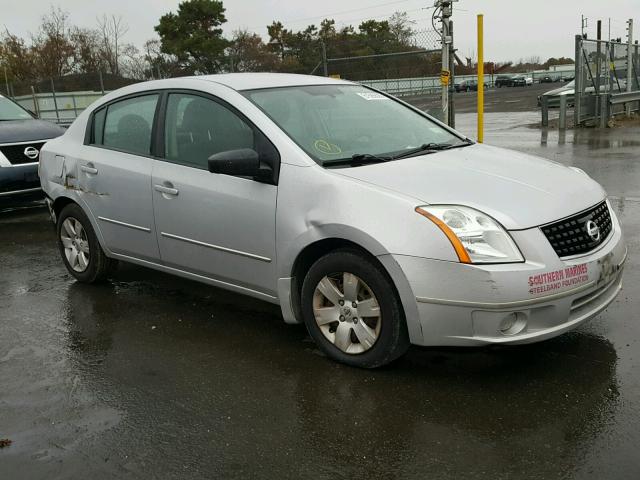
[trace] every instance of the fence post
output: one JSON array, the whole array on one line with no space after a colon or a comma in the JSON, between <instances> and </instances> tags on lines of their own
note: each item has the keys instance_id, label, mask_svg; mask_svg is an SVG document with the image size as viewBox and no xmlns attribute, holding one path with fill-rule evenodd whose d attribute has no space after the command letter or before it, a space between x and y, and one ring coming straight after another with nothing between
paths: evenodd
<instances>
[{"instance_id":1,"label":"fence post","mask_svg":"<svg viewBox=\"0 0 640 480\"><path fill-rule=\"evenodd\" d=\"M566 129L566 117L567 103L567 99L566 95L561 95L560 98L560 104L559 109L560 107L559 116L559 124L558 122L559 129L563 130ZM547 124L548 122L548 108L547 110Z\"/></svg>"},{"instance_id":2,"label":"fence post","mask_svg":"<svg viewBox=\"0 0 640 480\"><path fill-rule=\"evenodd\" d=\"M29 87L31 90L34 107L34 112L39 119L40 117L40 115L39 106L33 85Z\"/></svg>"},{"instance_id":3,"label":"fence post","mask_svg":"<svg viewBox=\"0 0 640 480\"><path fill-rule=\"evenodd\" d=\"M103 76L101 70L99 70L99 79L102 96L103 94L104 96L105 92L103 78Z\"/></svg>"},{"instance_id":4,"label":"fence post","mask_svg":"<svg viewBox=\"0 0 640 480\"><path fill-rule=\"evenodd\" d=\"M57 123L60 123L60 118L58 108L56 95L55 91L54 82L53 78L50 78L51 87L54 104L55 113L56 115L56 119Z\"/></svg>"},{"instance_id":5,"label":"fence post","mask_svg":"<svg viewBox=\"0 0 640 480\"><path fill-rule=\"evenodd\" d=\"M322 59L323 70L323 74L326 78L328 75L328 66L327 61L326 46L323 40L321 39Z\"/></svg>"},{"instance_id":6,"label":"fence post","mask_svg":"<svg viewBox=\"0 0 640 480\"><path fill-rule=\"evenodd\" d=\"M5 65L4 70L5 86L6 88L7 96L11 96L9 88L8 78L7 73L7 69Z\"/></svg>"},{"instance_id":7,"label":"fence post","mask_svg":"<svg viewBox=\"0 0 640 480\"><path fill-rule=\"evenodd\" d=\"M449 90L449 118L448 125L455 129L455 95L451 90L455 82L455 69L454 46L454 22L450 20L449 25L449 31L451 39L451 42L449 46L449 55L450 75L448 88Z\"/></svg>"},{"instance_id":8,"label":"fence post","mask_svg":"<svg viewBox=\"0 0 640 480\"><path fill-rule=\"evenodd\" d=\"M575 35L575 52L574 91L574 129L580 125L581 113L581 98L583 78L582 75L583 71L582 64L582 43L583 37L580 35ZM544 99L544 96L540 97Z\"/></svg>"},{"instance_id":9,"label":"fence post","mask_svg":"<svg viewBox=\"0 0 640 480\"><path fill-rule=\"evenodd\" d=\"M549 122L548 109L548 98L545 94L540 97L541 103L541 123L543 127L548 127Z\"/></svg>"},{"instance_id":10,"label":"fence post","mask_svg":"<svg viewBox=\"0 0 640 480\"><path fill-rule=\"evenodd\" d=\"M601 93L600 88L600 84L602 68L602 52L601 29L601 20L597 20L597 31L596 54L596 72L594 80L595 94L596 98L595 109L595 118L597 119L602 116L600 95ZM608 49L607 51L607 57L608 55Z\"/></svg>"},{"instance_id":11,"label":"fence post","mask_svg":"<svg viewBox=\"0 0 640 480\"><path fill-rule=\"evenodd\" d=\"M633 60L632 51L633 23L633 19L628 19L628 28L627 51L627 70L626 81L627 79L626 91L630 93L632 90L632 78ZM627 117L631 116L631 104L629 101L625 106L625 112Z\"/></svg>"},{"instance_id":12,"label":"fence post","mask_svg":"<svg viewBox=\"0 0 640 480\"><path fill-rule=\"evenodd\" d=\"M483 14L477 14L477 30L478 52L477 79L477 139L478 143L483 143L484 129L484 63L483 40Z\"/></svg>"},{"instance_id":13,"label":"fence post","mask_svg":"<svg viewBox=\"0 0 640 480\"><path fill-rule=\"evenodd\" d=\"M636 72L636 67L640 67L640 59L638 47L639 47L637 39L634 44L634 51L635 63L631 63L634 67L634 72L635 82L636 88L640 90L640 78L637 71ZM638 106L638 111L640 114L640 99L638 102L637 108Z\"/></svg>"},{"instance_id":14,"label":"fence post","mask_svg":"<svg viewBox=\"0 0 640 480\"><path fill-rule=\"evenodd\" d=\"M609 117L609 94L606 93L597 97L596 97L599 104L600 114L600 120L599 124L600 128L606 128Z\"/></svg>"}]
</instances>

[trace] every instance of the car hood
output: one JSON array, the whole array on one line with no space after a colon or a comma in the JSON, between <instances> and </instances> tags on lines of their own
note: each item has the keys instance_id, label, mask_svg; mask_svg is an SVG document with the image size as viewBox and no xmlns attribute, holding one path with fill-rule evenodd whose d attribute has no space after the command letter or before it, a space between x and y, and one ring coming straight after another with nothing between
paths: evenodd
<instances>
[{"instance_id":1,"label":"car hood","mask_svg":"<svg viewBox=\"0 0 640 480\"><path fill-rule=\"evenodd\" d=\"M600 185L583 173L551 161L517 152L479 144L467 147L377 164L333 170L337 173L415 198L417 204L458 204L475 208L495 218L506 228L512 230L525 229L551 222L585 209L602 201L606 194Z\"/></svg>"},{"instance_id":2,"label":"car hood","mask_svg":"<svg viewBox=\"0 0 640 480\"><path fill-rule=\"evenodd\" d=\"M543 94L543 95L547 96L566 95L574 94L575 89L573 88L563 87L559 87L559 88L548 91Z\"/></svg>"},{"instance_id":3,"label":"car hood","mask_svg":"<svg viewBox=\"0 0 640 480\"><path fill-rule=\"evenodd\" d=\"M0 121L0 144L7 143L15 143L49 139L57 137L64 133L65 129L53 123L41 120L31 119L23 120Z\"/></svg>"}]
</instances>

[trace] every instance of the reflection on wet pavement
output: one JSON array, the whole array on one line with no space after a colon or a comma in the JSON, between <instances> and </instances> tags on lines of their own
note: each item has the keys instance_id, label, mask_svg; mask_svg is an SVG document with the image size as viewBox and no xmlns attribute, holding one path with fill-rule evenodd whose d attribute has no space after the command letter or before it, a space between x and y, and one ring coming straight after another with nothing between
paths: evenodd
<instances>
[{"instance_id":1,"label":"reflection on wet pavement","mask_svg":"<svg viewBox=\"0 0 640 480\"><path fill-rule=\"evenodd\" d=\"M323 357L300 326L284 325L277 306L134 266L123 266L109 283L93 286L74 283L64 269L55 248L53 231L44 210L0 215L0 437L14 440L10 447L0 450L0 478L425 478L639 478L640 466L636 451L640 438L640 380L636 372L638 353L638 250L640 203L627 200L632 193L640 197L637 161L623 152L638 152L636 144L599 147L606 137L591 141L589 131L566 134L566 144L558 146L556 131L542 145L539 130L518 126L520 149L579 166L609 187L613 206L623 223L630 248L624 291L603 314L577 331L537 345L510 348L446 349L413 348L401 361L378 371L363 371L339 365ZM513 146L517 136L489 134L486 142Z\"/></svg>"}]
</instances>

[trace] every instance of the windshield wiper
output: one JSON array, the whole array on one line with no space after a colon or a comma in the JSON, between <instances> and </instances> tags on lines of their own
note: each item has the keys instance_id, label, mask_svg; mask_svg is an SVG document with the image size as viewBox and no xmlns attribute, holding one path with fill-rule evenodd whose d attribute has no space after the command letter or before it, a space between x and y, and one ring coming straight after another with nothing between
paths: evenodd
<instances>
[{"instance_id":1,"label":"windshield wiper","mask_svg":"<svg viewBox=\"0 0 640 480\"><path fill-rule=\"evenodd\" d=\"M443 143L436 143L434 142L426 143L414 148L402 151L394 155L377 155L366 153L360 153L354 154L349 158L347 158L325 162L324 165L331 166L348 165L357 166L374 163L381 163L408 157L424 152L432 153L439 151L467 146L474 143L467 139L463 139L461 143L457 144Z\"/></svg>"},{"instance_id":2,"label":"windshield wiper","mask_svg":"<svg viewBox=\"0 0 640 480\"><path fill-rule=\"evenodd\" d=\"M374 163L379 163L388 161L393 159L391 157L387 156L368 154L370 153L358 153L360 154L355 154L348 158L341 159L329 161L324 162L323 165L330 166L335 166L346 165L357 166Z\"/></svg>"},{"instance_id":3,"label":"windshield wiper","mask_svg":"<svg viewBox=\"0 0 640 480\"><path fill-rule=\"evenodd\" d=\"M467 146L474 143L467 139L463 139L461 143L457 144L443 143L435 143L433 142L424 144L418 147L398 153L398 154L391 156L392 160L403 158L414 155L421 152L426 151L432 152L446 150L454 148L458 148Z\"/></svg>"}]
</instances>

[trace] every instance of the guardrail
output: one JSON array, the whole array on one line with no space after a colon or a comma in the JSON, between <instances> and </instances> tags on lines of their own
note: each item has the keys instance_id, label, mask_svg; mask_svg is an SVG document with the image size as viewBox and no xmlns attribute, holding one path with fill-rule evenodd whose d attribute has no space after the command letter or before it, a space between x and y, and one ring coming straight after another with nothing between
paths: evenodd
<instances>
[{"instance_id":1,"label":"guardrail","mask_svg":"<svg viewBox=\"0 0 640 480\"><path fill-rule=\"evenodd\" d=\"M612 94L610 95L609 102L611 105L615 105L632 102L636 102L636 101L640 102L640 89L639 91L625 92L624 93Z\"/></svg>"}]
</instances>

